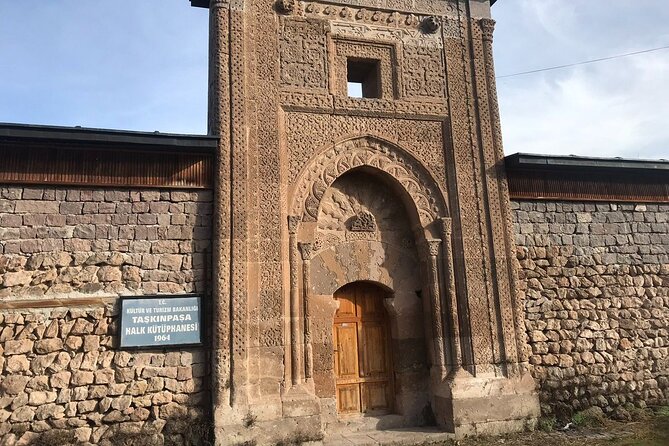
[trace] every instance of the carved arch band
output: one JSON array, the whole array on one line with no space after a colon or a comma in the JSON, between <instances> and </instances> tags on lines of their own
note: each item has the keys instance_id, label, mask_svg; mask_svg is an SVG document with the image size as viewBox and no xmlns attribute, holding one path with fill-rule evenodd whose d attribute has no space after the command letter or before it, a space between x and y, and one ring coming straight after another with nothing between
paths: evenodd
<instances>
[{"instance_id":1,"label":"carved arch band","mask_svg":"<svg viewBox=\"0 0 669 446\"><path fill-rule=\"evenodd\" d=\"M421 224L425 228L439 218L449 216L444 194L435 179L420 162L398 146L373 136L365 136L342 141L321 153L311 161L298 179L292 206L292 215L299 216L305 222L317 220L321 200L327 190L335 180L350 170L360 167L371 167L386 173L401 185L405 193L411 198Z\"/></svg>"}]
</instances>

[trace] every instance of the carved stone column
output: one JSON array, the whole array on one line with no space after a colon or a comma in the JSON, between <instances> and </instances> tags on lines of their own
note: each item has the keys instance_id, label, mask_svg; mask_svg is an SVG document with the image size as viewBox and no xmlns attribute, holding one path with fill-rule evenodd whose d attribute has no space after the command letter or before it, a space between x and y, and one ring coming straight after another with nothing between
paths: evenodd
<instances>
[{"instance_id":1,"label":"carved stone column","mask_svg":"<svg viewBox=\"0 0 669 446\"><path fill-rule=\"evenodd\" d=\"M288 216L289 243L290 293L290 340L291 362L291 380L293 385L297 385L303 382L303 376L300 357L300 335L299 331L300 317L299 294L298 283L298 253L297 230L300 220L300 216Z\"/></svg>"},{"instance_id":2,"label":"carved stone column","mask_svg":"<svg viewBox=\"0 0 669 446\"><path fill-rule=\"evenodd\" d=\"M457 370L462 367L462 356L458 305L455 284L455 276L452 247L451 239L452 235L452 220L449 218L440 218L442 238L443 241L442 248L445 282L447 302L446 301L447 317L449 324L449 338L452 356L451 359L454 369Z\"/></svg>"},{"instance_id":3,"label":"carved stone column","mask_svg":"<svg viewBox=\"0 0 669 446\"><path fill-rule=\"evenodd\" d=\"M506 310L513 313L501 317L513 318L515 330L514 336L516 344L513 349L506 348L507 360L511 363L508 372L510 376L523 374L523 369L528 360L527 344L524 321L524 309L517 287L518 280L517 269L515 262L515 247L507 179L505 170L500 167L498 177L501 184L500 188L502 217L505 224L504 232L505 245L505 254L507 258L507 267L510 272L510 280L511 308ZM497 94L493 53L493 35L496 21L486 18L479 20L484 54L486 80L493 140L496 158L500 160L504 157L499 109ZM516 370L512 363L519 363L520 367Z\"/></svg>"},{"instance_id":4,"label":"carved stone column","mask_svg":"<svg viewBox=\"0 0 669 446\"><path fill-rule=\"evenodd\" d=\"M313 355L311 339L310 288L310 261L312 257L312 243L299 243L299 248L302 256L303 268L303 303L304 343L305 377L308 383L313 379Z\"/></svg>"},{"instance_id":5,"label":"carved stone column","mask_svg":"<svg viewBox=\"0 0 669 446\"><path fill-rule=\"evenodd\" d=\"M214 409L214 424L219 425L224 423L217 411L231 407L231 350L230 276L231 241L230 194L230 108L226 104L230 102L229 39L229 10L227 2L213 0L210 5L209 80L209 103L208 134L220 136L216 160L214 200L213 244L212 261L213 265L212 288L212 402Z\"/></svg>"},{"instance_id":6,"label":"carved stone column","mask_svg":"<svg viewBox=\"0 0 669 446\"><path fill-rule=\"evenodd\" d=\"M435 359L435 365L439 368L441 375L445 374L446 364L443 323L442 316L442 302L439 279L439 267L437 259L440 249L441 240L434 239L432 240L427 240L427 246L430 259L429 264L429 271L430 289L432 308L432 316Z\"/></svg>"}]
</instances>

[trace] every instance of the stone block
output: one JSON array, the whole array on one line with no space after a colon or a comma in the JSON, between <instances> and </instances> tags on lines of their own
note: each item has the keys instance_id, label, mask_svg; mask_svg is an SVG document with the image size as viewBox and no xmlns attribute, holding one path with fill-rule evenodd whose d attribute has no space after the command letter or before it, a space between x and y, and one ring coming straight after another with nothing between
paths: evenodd
<instances>
[{"instance_id":1,"label":"stone block","mask_svg":"<svg viewBox=\"0 0 669 446\"><path fill-rule=\"evenodd\" d=\"M33 272L29 271L19 271L17 272L8 272L3 275L3 285L6 287L18 286L22 286L30 284L33 278ZM28 252L34 252L39 250L35 245L35 249Z\"/></svg>"},{"instance_id":2,"label":"stone block","mask_svg":"<svg viewBox=\"0 0 669 446\"><path fill-rule=\"evenodd\" d=\"M34 345L34 341L27 339L23 339L19 340L9 340L5 342L4 347L4 356L15 355L20 354L31 353Z\"/></svg>"},{"instance_id":3,"label":"stone block","mask_svg":"<svg viewBox=\"0 0 669 446\"><path fill-rule=\"evenodd\" d=\"M6 358L5 371L8 373L19 373L26 372L30 370L30 361L23 355L14 355Z\"/></svg>"},{"instance_id":4,"label":"stone block","mask_svg":"<svg viewBox=\"0 0 669 446\"><path fill-rule=\"evenodd\" d=\"M89 371L84 371L78 370L73 372L71 383L77 386L82 386L86 385L93 384L94 380L94 373Z\"/></svg>"},{"instance_id":5,"label":"stone block","mask_svg":"<svg viewBox=\"0 0 669 446\"><path fill-rule=\"evenodd\" d=\"M33 200L22 200L16 202L15 209L15 213L40 214L59 214L59 205L61 204L55 201Z\"/></svg>"},{"instance_id":6,"label":"stone block","mask_svg":"<svg viewBox=\"0 0 669 446\"><path fill-rule=\"evenodd\" d=\"M15 410L12 414L10 419L14 422L29 422L35 419L35 412L33 408L28 406L24 406Z\"/></svg>"},{"instance_id":7,"label":"stone block","mask_svg":"<svg viewBox=\"0 0 669 446\"><path fill-rule=\"evenodd\" d=\"M43 339L35 342L35 351L39 354L46 354L59 351L63 349L63 341L59 338L51 338L47 339Z\"/></svg>"},{"instance_id":8,"label":"stone block","mask_svg":"<svg viewBox=\"0 0 669 446\"><path fill-rule=\"evenodd\" d=\"M50 383L53 388L65 388L69 387L72 375L70 371L61 371L51 375L50 379Z\"/></svg>"}]
</instances>

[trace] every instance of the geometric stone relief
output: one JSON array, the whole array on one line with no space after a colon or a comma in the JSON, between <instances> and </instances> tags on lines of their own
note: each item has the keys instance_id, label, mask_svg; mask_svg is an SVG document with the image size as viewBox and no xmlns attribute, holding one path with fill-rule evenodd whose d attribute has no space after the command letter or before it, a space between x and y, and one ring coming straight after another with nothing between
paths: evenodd
<instances>
[{"instance_id":1,"label":"geometric stone relief","mask_svg":"<svg viewBox=\"0 0 669 446\"><path fill-rule=\"evenodd\" d=\"M413 202L422 226L426 227L439 217L448 215L445 204L444 196L432 178L418 162L399 149L386 142L371 136L366 136L344 141L323 152L310 162L307 169L299 176L293 198L292 215L302 215L302 221L317 221L321 200L328 189L336 179L352 169L365 166L374 168L386 173L398 182Z\"/></svg>"},{"instance_id":2,"label":"geometric stone relief","mask_svg":"<svg viewBox=\"0 0 669 446\"><path fill-rule=\"evenodd\" d=\"M318 229L329 231L390 231L397 230L397 222L403 216L402 211L397 209L397 196L391 192L386 184L369 175L352 172L337 179L326 193L323 198L318 219Z\"/></svg>"},{"instance_id":3,"label":"geometric stone relief","mask_svg":"<svg viewBox=\"0 0 669 446\"><path fill-rule=\"evenodd\" d=\"M350 231L357 232L374 232L377 230L377 226L375 218L373 214L367 211L362 211L354 217L351 221L350 226Z\"/></svg>"},{"instance_id":4,"label":"geometric stone relief","mask_svg":"<svg viewBox=\"0 0 669 446\"><path fill-rule=\"evenodd\" d=\"M437 99L446 97L445 86L446 88L445 74L445 70L443 62L443 50L439 48L433 48L421 46L407 45L405 44L402 64L404 96L409 97L420 97Z\"/></svg>"},{"instance_id":5,"label":"geometric stone relief","mask_svg":"<svg viewBox=\"0 0 669 446\"><path fill-rule=\"evenodd\" d=\"M317 226L316 246L318 250L347 241L358 240L376 240L406 249L414 246L414 240L409 217L403 203L396 193L390 189L387 183L367 172L352 171L343 175L332 184L321 200Z\"/></svg>"},{"instance_id":6,"label":"geometric stone relief","mask_svg":"<svg viewBox=\"0 0 669 446\"><path fill-rule=\"evenodd\" d=\"M326 41L322 22L296 19L282 19L283 29L280 33L281 79L282 84L289 87L326 90L327 86Z\"/></svg>"}]
</instances>

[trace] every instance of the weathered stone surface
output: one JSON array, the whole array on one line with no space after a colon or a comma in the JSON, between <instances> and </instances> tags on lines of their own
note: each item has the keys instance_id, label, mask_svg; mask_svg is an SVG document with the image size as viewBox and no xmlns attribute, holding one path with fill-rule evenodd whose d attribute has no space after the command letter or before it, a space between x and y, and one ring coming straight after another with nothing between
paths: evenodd
<instances>
[{"instance_id":1,"label":"weathered stone surface","mask_svg":"<svg viewBox=\"0 0 669 446\"><path fill-rule=\"evenodd\" d=\"M27 406L23 406L13 411L11 416L11 420L15 422L27 422L32 421L35 417L35 412L33 408Z\"/></svg>"},{"instance_id":2,"label":"weathered stone surface","mask_svg":"<svg viewBox=\"0 0 669 446\"><path fill-rule=\"evenodd\" d=\"M25 388L30 378L26 376L20 375L10 375L5 377L0 384L0 390L3 394L10 395L17 395L21 393Z\"/></svg>"},{"instance_id":3,"label":"weathered stone surface","mask_svg":"<svg viewBox=\"0 0 669 446\"><path fill-rule=\"evenodd\" d=\"M71 372L67 371L63 371L52 374L50 378L50 383L51 387L56 388L66 388L69 386L72 374Z\"/></svg>"},{"instance_id":4,"label":"weathered stone surface","mask_svg":"<svg viewBox=\"0 0 669 446\"><path fill-rule=\"evenodd\" d=\"M11 373L19 373L28 371L30 368L30 363L26 357L22 355L17 355L11 356L6 360L5 368L6 372Z\"/></svg>"},{"instance_id":5,"label":"weathered stone surface","mask_svg":"<svg viewBox=\"0 0 669 446\"><path fill-rule=\"evenodd\" d=\"M35 349L36 353L42 354L46 354L62 350L63 346L63 341L58 338L53 338L49 339L38 340L35 344Z\"/></svg>"},{"instance_id":6,"label":"weathered stone surface","mask_svg":"<svg viewBox=\"0 0 669 446\"><path fill-rule=\"evenodd\" d=\"M71 381L73 385L79 385L77 386L92 384L94 381L94 376L93 372L83 371L74 371L72 377Z\"/></svg>"},{"instance_id":7,"label":"weathered stone surface","mask_svg":"<svg viewBox=\"0 0 669 446\"><path fill-rule=\"evenodd\" d=\"M4 355L7 356L12 355L23 354L32 352L34 342L28 339L23 339L19 340L7 340L4 345Z\"/></svg>"},{"instance_id":8,"label":"weathered stone surface","mask_svg":"<svg viewBox=\"0 0 669 446\"><path fill-rule=\"evenodd\" d=\"M191 225L198 220L198 237L209 238L212 208L206 201L211 198L210 192L183 193L189 200L175 204L166 192L164 199L145 204L147 209L124 202L64 201L58 200L58 194L82 194L76 189L56 189L29 199L13 198L2 199L0 207L0 241L8 243L3 252L0 248L0 282L8 296L20 295L24 297L87 295L102 292L139 292L154 293L160 289L175 292L189 292L203 286L205 281L206 243L193 244L195 234ZM88 197L119 198L126 192L94 190L85 192ZM179 275L163 275L158 278L145 274L159 269ZM142 259L142 254L151 254L169 254L162 262L160 257ZM172 223L172 215L185 218L182 222ZM47 337L57 337L52 326ZM43 209L38 214L30 210Z\"/></svg>"}]
</instances>

